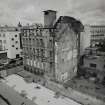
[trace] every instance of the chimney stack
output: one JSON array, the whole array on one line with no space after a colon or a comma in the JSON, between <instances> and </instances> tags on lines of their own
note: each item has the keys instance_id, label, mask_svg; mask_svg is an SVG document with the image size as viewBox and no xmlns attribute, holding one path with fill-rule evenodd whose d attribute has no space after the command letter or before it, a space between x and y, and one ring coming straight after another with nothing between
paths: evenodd
<instances>
[{"instance_id":1,"label":"chimney stack","mask_svg":"<svg viewBox=\"0 0 105 105\"><path fill-rule=\"evenodd\" d=\"M53 28L53 25L56 20L56 11L51 10L42 11L44 12L44 27L47 28Z\"/></svg>"}]
</instances>

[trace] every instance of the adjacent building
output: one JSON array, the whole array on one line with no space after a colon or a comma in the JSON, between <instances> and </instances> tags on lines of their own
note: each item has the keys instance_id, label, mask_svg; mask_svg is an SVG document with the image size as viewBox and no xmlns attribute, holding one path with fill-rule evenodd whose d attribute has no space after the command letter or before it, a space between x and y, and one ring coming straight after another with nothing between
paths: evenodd
<instances>
[{"instance_id":1,"label":"adjacent building","mask_svg":"<svg viewBox=\"0 0 105 105\"><path fill-rule=\"evenodd\" d=\"M23 48L24 62L24 66L25 70L29 71L35 74L42 75L46 73L47 76L49 77L53 77L54 75L54 29L55 28L51 27L53 25L52 22L53 19L51 19L51 22L50 19L52 15L53 13L54 15L56 11L48 10L49 11L44 11L44 17L46 18L48 19L48 20L47 20L45 19L44 23L45 27L41 26L43 25L37 25L39 24L35 25L35 24L32 26L26 26L22 28L22 40ZM49 14L49 19L48 16ZM49 21L48 23L48 21L49 20ZM50 28L49 26L50 25Z\"/></svg>"},{"instance_id":2,"label":"adjacent building","mask_svg":"<svg viewBox=\"0 0 105 105\"><path fill-rule=\"evenodd\" d=\"M90 47L91 42L90 44L91 40L91 38L90 25L84 25L84 29L82 33L81 31L80 45L80 55L83 55L84 53L86 48Z\"/></svg>"},{"instance_id":3,"label":"adjacent building","mask_svg":"<svg viewBox=\"0 0 105 105\"><path fill-rule=\"evenodd\" d=\"M15 27L5 26L4 27L0 27L0 52L2 53L3 52L4 53L5 52L7 56L7 58L12 59L17 58L21 56L21 51L22 51L20 47L20 32L18 28L19 27Z\"/></svg>"},{"instance_id":4,"label":"adjacent building","mask_svg":"<svg viewBox=\"0 0 105 105\"><path fill-rule=\"evenodd\" d=\"M93 47L97 46L97 45L102 43L103 41L104 39L105 41L105 26L96 25L92 25L90 26L91 38L91 46Z\"/></svg>"},{"instance_id":5,"label":"adjacent building","mask_svg":"<svg viewBox=\"0 0 105 105\"><path fill-rule=\"evenodd\" d=\"M101 81L105 80L105 58L104 60L105 56L105 52L100 50L99 50L101 46L102 46L105 39L105 26L96 25L92 25L87 29L89 29L87 35L89 36L90 40L90 44L87 44L90 46L87 46L84 50L82 54L83 56L81 57L83 57L82 61L83 60L82 66L81 67L83 68L79 71L84 75L89 78L90 77L94 77L100 81L103 82ZM84 39L82 42L85 40L86 44L87 42L86 40L88 39ZM84 37L87 38L85 33ZM82 70L82 73L81 71Z\"/></svg>"},{"instance_id":6,"label":"adjacent building","mask_svg":"<svg viewBox=\"0 0 105 105\"><path fill-rule=\"evenodd\" d=\"M94 77L98 79L100 79L98 80L102 82L105 78L105 56L91 55L86 55L84 58L84 63L83 67L86 73L85 75L88 75L86 74L91 75L88 77Z\"/></svg>"},{"instance_id":7,"label":"adjacent building","mask_svg":"<svg viewBox=\"0 0 105 105\"><path fill-rule=\"evenodd\" d=\"M90 47L93 48L94 47L98 47L98 46L103 44L103 42L105 39L105 26L95 25L84 25L84 30L85 31L81 32L81 40L80 43L81 41L80 46L81 51L80 49L80 54L83 55L85 50L86 49Z\"/></svg>"}]
</instances>

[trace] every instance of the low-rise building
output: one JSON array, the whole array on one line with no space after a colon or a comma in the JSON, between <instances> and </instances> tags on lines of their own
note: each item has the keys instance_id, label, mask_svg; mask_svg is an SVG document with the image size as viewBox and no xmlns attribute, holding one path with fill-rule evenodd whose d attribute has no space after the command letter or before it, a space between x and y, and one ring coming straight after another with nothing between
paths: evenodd
<instances>
[{"instance_id":1,"label":"low-rise building","mask_svg":"<svg viewBox=\"0 0 105 105\"><path fill-rule=\"evenodd\" d=\"M99 79L101 82L104 78L105 80L105 56L99 56L93 55L95 56L91 55L86 55L84 58L84 62L83 66L84 70L88 73L86 74L90 74L92 77L92 75Z\"/></svg>"}]
</instances>

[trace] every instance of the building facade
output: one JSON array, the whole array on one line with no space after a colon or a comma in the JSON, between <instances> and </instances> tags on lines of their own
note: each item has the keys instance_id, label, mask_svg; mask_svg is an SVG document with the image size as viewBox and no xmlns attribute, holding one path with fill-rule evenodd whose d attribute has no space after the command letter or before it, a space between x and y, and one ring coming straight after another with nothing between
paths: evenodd
<instances>
[{"instance_id":1,"label":"building facade","mask_svg":"<svg viewBox=\"0 0 105 105\"><path fill-rule=\"evenodd\" d=\"M7 54L7 58L13 59L21 56L21 52L22 50L20 48L20 32L17 27L11 27L7 26L9 27L0 27L0 49L1 51L5 51Z\"/></svg>"},{"instance_id":2,"label":"building facade","mask_svg":"<svg viewBox=\"0 0 105 105\"><path fill-rule=\"evenodd\" d=\"M105 26L93 25L94 26L90 26L91 38L91 46L93 47L97 46L97 45L102 43L103 40L105 40Z\"/></svg>"},{"instance_id":3,"label":"building facade","mask_svg":"<svg viewBox=\"0 0 105 105\"><path fill-rule=\"evenodd\" d=\"M24 66L25 70L29 71L35 74L42 75L45 73L48 74L52 74L53 70L54 57L53 52L54 47L53 46L53 29L51 29L40 27L36 27L32 26L34 27L23 27L22 32L23 37L22 38L23 50L24 62Z\"/></svg>"},{"instance_id":4,"label":"building facade","mask_svg":"<svg viewBox=\"0 0 105 105\"><path fill-rule=\"evenodd\" d=\"M80 46L81 51L80 49L81 53L80 51L81 55L83 55L86 48L93 47L98 47L98 45L102 45L104 40L105 40L105 26L95 25L84 25L84 30L85 31L81 32L81 40L80 43L81 41Z\"/></svg>"},{"instance_id":5,"label":"building facade","mask_svg":"<svg viewBox=\"0 0 105 105\"><path fill-rule=\"evenodd\" d=\"M55 59L54 54L54 40L55 32L53 26L53 22L55 19L56 11L48 10L49 11L44 11L44 28L43 25L39 24L35 24L31 26L23 27L21 31L22 31L22 44L23 48L24 64L24 69L31 72L35 74L42 75L46 76L47 77L53 78L55 73L54 72L54 57ZM51 16L54 15L53 17ZM44 75L45 74L47 75Z\"/></svg>"},{"instance_id":6,"label":"building facade","mask_svg":"<svg viewBox=\"0 0 105 105\"><path fill-rule=\"evenodd\" d=\"M102 82L105 78L105 56L89 55L88 55L84 57L84 63L83 67L87 75L88 74L91 76L89 77L94 77L98 79L100 79L98 80Z\"/></svg>"}]
</instances>

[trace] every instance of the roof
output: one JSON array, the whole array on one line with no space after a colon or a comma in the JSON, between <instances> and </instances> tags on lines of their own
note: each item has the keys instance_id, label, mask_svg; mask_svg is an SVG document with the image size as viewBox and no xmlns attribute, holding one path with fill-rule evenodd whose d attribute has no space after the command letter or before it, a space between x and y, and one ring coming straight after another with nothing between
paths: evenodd
<instances>
[{"instance_id":1,"label":"roof","mask_svg":"<svg viewBox=\"0 0 105 105\"><path fill-rule=\"evenodd\" d=\"M82 23L78 20L73 17L67 16L60 16L59 18L54 25L54 27L56 27L58 23L65 23L69 24L70 23L72 28L73 28L75 32L79 32L83 31L84 27Z\"/></svg>"},{"instance_id":2,"label":"roof","mask_svg":"<svg viewBox=\"0 0 105 105\"><path fill-rule=\"evenodd\" d=\"M42 12L56 12L58 11L50 10L46 10L44 11Z\"/></svg>"},{"instance_id":3,"label":"roof","mask_svg":"<svg viewBox=\"0 0 105 105\"><path fill-rule=\"evenodd\" d=\"M60 16L56 22L54 26L56 27L57 23L63 22L64 23L70 23L76 20L72 17L66 16Z\"/></svg>"}]
</instances>

